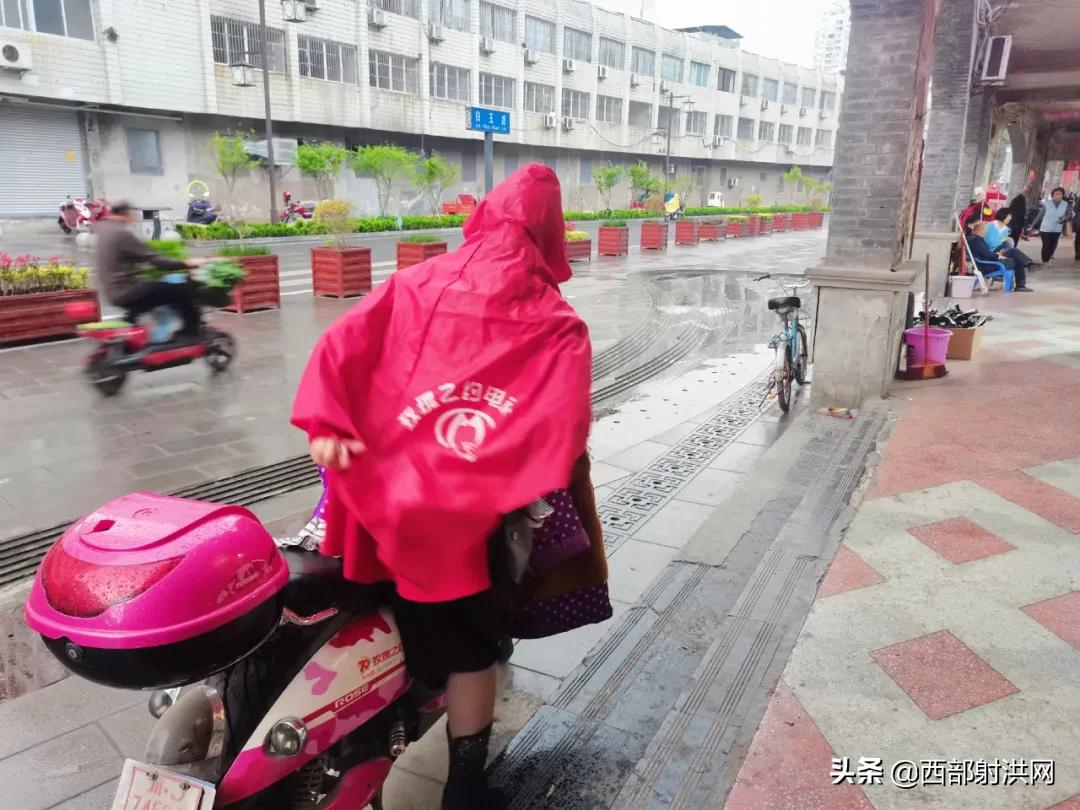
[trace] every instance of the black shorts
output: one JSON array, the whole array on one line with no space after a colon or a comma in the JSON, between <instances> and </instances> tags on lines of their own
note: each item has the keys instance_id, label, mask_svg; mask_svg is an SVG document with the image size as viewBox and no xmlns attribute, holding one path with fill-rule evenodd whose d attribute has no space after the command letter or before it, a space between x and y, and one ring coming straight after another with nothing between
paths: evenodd
<instances>
[{"instance_id":1,"label":"black shorts","mask_svg":"<svg viewBox=\"0 0 1080 810\"><path fill-rule=\"evenodd\" d=\"M407 667L409 674L430 690L442 690L450 674L479 672L494 666L498 659L500 643L508 631L510 612L509 600L504 590L491 588L478 594L449 602L422 603L411 601L395 595L393 607L404 647Z\"/></svg>"}]
</instances>

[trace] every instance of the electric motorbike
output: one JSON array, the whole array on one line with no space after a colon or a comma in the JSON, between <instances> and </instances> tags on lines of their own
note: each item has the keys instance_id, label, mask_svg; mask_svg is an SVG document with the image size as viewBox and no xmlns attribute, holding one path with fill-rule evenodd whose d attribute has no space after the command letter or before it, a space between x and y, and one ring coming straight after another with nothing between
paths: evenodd
<instances>
[{"instance_id":1,"label":"electric motorbike","mask_svg":"<svg viewBox=\"0 0 1080 810\"><path fill-rule=\"evenodd\" d=\"M280 221L290 225L305 219L311 219L313 215L316 204L316 202L311 200L294 202L290 192L286 191L283 194L283 208L279 216Z\"/></svg>"},{"instance_id":2,"label":"electric motorbike","mask_svg":"<svg viewBox=\"0 0 1080 810\"><path fill-rule=\"evenodd\" d=\"M186 217L186 222L191 224L208 225L218 220L219 215L217 210L209 200L203 199L193 199L189 201Z\"/></svg>"},{"instance_id":3,"label":"electric motorbike","mask_svg":"<svg viewBox=\"0 0 1080 810\"><path fill-rule=\"evenodd\" d=\"M59 216L57 221L59 226L65 234L71 234L75 232L89 232L91 225L106 216L108 208L104 201L94 200L89 201L79 197L73 198L69 195L64 203L59 206Z\"/></svg>"}]
</instances>

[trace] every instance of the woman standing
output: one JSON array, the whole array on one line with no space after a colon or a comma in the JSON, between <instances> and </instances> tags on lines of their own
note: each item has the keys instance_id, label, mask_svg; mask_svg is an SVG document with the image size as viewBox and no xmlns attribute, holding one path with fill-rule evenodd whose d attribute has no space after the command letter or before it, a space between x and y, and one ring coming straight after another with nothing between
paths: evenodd
<instances>
[{"instance_id":1,"label":"woman standing","mask_svg":"<svg viewBox=\"0 0 1080 810\"><path fill-rule=\"evenodd\" d=\"M1052 190L1051 198L1046 200L1034 226L1039 231L1042 242L1042 262L1045 264L1050 262L1055 252L1070 214L1068 203L1064 200L1065 189L1060 186Z\"/></svg>"}]
</instances>

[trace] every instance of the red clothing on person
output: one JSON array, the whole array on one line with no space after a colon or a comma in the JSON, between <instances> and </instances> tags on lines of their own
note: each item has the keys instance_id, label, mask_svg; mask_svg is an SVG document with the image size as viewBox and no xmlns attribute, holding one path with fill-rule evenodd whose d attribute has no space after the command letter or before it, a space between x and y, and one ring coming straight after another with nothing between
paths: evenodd
<instances>
[{"instance_id":1,"label":"red clothing on person","mask_svg":"<svg viewBox=\"0 0 1080 810\"><path fill-rule=\"evenodd\" d=\"M532 165L522 168L487 195L464 225L465 242L459 249L397 273L333 325L317 343L299 386L291 421L313 437L328 435L361 440L368 450L354 457L348 471L329 471L325 554L343 557L346 576L359 582L393 581L404 599L423 602L451 601L489 588L487 543L501 516L569 483L573 465L585 449L590 421L591 351L586 325L560 294L558 284L569 279L559 181L548 167Z\"/></svg>"}]
</instances>

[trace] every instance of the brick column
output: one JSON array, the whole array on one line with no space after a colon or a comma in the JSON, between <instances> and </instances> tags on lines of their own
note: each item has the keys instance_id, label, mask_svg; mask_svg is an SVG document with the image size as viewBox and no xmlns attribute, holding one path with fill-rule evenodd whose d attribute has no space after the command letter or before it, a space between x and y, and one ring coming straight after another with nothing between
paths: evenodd
<instances>
[{"instance_id":1,"label":"brick column","mask_svg":"<svg viewBox=\"0 0 1080 810\"><path fill-rule=\"evenodd\" d=\"M860 406L867 397L887 396L896 367L908 293L919 268L905 262L912 227L927 94L934 53L934 39L941 0L852 0L852 21L846 85L840 115L835 160L831 223L826 257L822 265L807 272L819 289L814 341L814 405Z\"/></svg>"},{"instance_id":2,"label":"brick column","mask_svg":"<svg viewBox=\"0 0 1080 810\"><path fill-rule=\"evenodd\" d=\"M974 189L978 187L985 187L994 110L996 103L993 95L988 92L975 94L972 98L967 130L965 136L958 190L958 202L965 203L970 200Z\"/></svg>"}]
</instances>

